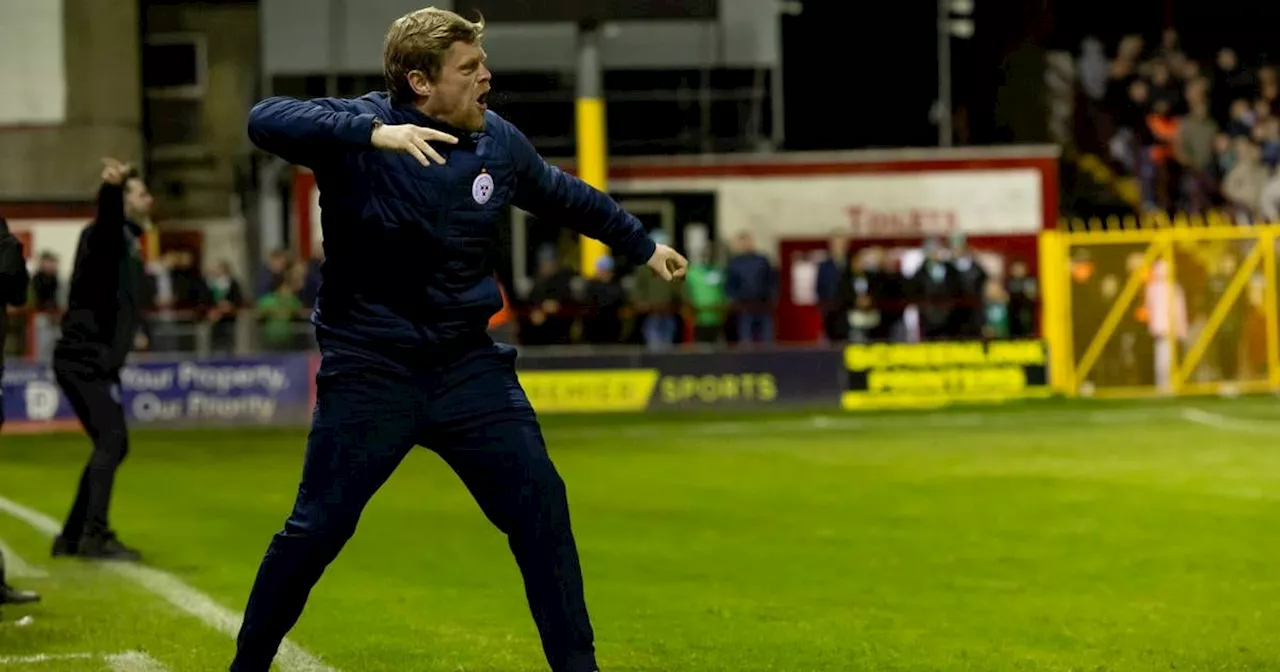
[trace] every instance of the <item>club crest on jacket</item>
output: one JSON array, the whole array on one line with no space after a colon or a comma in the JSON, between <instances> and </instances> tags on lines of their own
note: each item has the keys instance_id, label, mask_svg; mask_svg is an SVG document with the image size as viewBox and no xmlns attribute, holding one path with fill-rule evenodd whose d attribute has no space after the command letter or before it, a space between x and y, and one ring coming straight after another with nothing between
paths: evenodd
<instances>
[{"instance_id":1,"label":"club crest on jacket","mask_svg":"<svg viewBox=\"0 0 1280 672\"><path fill-rule=\"evenodd\" d=\"M472 186L472 196L476 203L482 205L488 202L492 196L494 188L494 182L490 174L486 172L481 172L474 180Z\"/></svg>"}]
</instances>

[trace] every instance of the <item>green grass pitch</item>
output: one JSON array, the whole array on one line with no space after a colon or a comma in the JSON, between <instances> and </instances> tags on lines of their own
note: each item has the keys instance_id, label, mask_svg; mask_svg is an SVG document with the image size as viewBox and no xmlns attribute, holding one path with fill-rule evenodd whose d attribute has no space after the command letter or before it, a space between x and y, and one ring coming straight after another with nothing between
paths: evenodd
<instances>
[{"instance_id":1,"label":"green grass pitch","mask_svg":"<svg viewBox=\"0 0 1280 672\"><path fill-rule=\"evenodd\" d=\"M553 418L544 421L553 456L568 484L603 672L1185 670L1280 670L1280 403L1272 398L1150 404L1035 404L1001 409L879 415ZM452 473L434 454L422 449L411 456L367 510L356 536L318 585L291 639L341 672L529 672L546 670L510 552ZM289 509L299 474L304 432L280 430L136 432L116 489L113 522L125 540L144 549L150 566L170 573L239 614L262 552ZM45 593L39 606L5 608L0 625L0 672L73 672L114 669L101 660L33 657L138 650L170 671L226 670L232 639L114 572L94 564L48 557L49 539L11 516L0 514L0 538L44 575L14 581ZM0 438L0 495L59 519L66 512L89 442L78 434Z\"/></svg>"}]
</instances>

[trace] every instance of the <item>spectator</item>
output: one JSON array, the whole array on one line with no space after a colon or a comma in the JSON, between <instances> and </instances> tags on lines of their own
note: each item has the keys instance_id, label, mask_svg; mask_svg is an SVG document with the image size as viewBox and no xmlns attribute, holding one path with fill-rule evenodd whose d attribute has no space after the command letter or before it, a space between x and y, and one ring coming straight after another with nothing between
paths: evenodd
<instances>
[{"instance_id":1,"label":"spectator","mask_svg":"<svg viewBox=\"0 0 1280 672\"><path fill-rule=\"evenodd\" d=\"M317 245L312 252L312 257L305 265L305 271L303 283L299 293L299 297L303 304L309 308L314 307L318 295L322 277L321 270L324 260L324 251L322 245Z\"/></svg>"},{"instance_id":2,"label":"spectator","mask_svg":"<svg viewBox=\"0 0 1280 672\"><path fill-rule=\"evenodd\" d=\"M952 258L951 267L954 271L956 286L957 300L951 311L952 328L951 333L962 339L977 339L982 337L982 326L984 321L983 306L989 275L968 244L964 234L958 232L952 236Z\"/></svg>"},{"instance_id":3,"label":"spectator","mask_svg":"<svg viewBox=\"0 0 1280 672\"><path fill-rule=\"evenodd\" d=\"M1256 115L1246 99L1240 98L1231 103L1226 131L1231 137L1250 137L1256 121Z\"/></svg>"},{"instance_id":4,"label":"spectator","mask_svg":"<svg viewBox=\"0 0 1280 672\"><path fill-rule=\"evenodd\" d=\"M1077 61L1078 76L1083 90L1090 99L1096 101L1101 101L1107 93L1108 65L1103 43L1095 37L1091 36L1085 38L1081 45L1081 54Z\"/></svg>"},{"instance_id":5,"label":"spectator","mask_svg":"<svg viewBox=\"0 0 1280 672\"><path fill-rule=\"evenodd\" d=\"M175 307L184 310L203 309L209 305L205 281L201 276L192 251L185 249L174 251L174 261L171 271L172 277Z\"/></svg>"},{"instance_id":6,"label":"spectator","mask_svg":"<svg viewBox=\"0 0 1280 672\"><path fill-rule=\"evenodd\" d=\"M1182 285L1169 276L1166 261L1160 260L1153 264L1147 285L1144 305L1148 319L1148 331L1154 340L1155 376L1157 388L1163 392L1171 392L1173 350L1176 344L1184 343L1187 337L1187 312L1185 294Z\"/></svg>"},{"instance_id":7,"label":"spectator","mask_svg":"<svg viewBox=\"0 0 1280 672\"><path fill-rule=\"evenodd\" d=\"M1183 105L1176 111L1180 114L1188 114L1195 105L1203 105L1205 117L1212 119L1208 80L1198 75L1190 75L1184 79L1186 83L1184 87Z\"/></svg>"},{"instance_id":8,"label":"spectator","mask_svg":"<svg viewBox=\"0 0 1280 672\"><path fill-rule=\"evenodd\" d=\"M827 256L818 264L816 280L816 296L823 314L824 330L828 339L833 342L844 341L848 336L849 325L846 306L841 304L841 295L845 288L842 281L849 265L848 241L842 234L836 233L829 239Z\"/></svg>"},{"instance_id":9,"label":"spectator","mask_svg":"<svg viewBox=\"0 0 1280 672\"><path fill-rule=\"evenodd\" d=\"M179 283L175 281L178 256L176 250L166 250L155 260L147 264L146 268L150 301L152 312L144 321L144 329L150 333L150 345L152 350L160 352L175 352L180 350L181 341L178 317L175 312L179 298Z\"/></svg>"},{"instance_id":10,"label":"spectator","mask_svg":"<svg viewBox=\"0 0 1280 672\"><path fill-rule=\"evenodd\" d=\"M1161 44L1157 53L1158 58L1170 63L1179 63L1186 59L1181 50L1178 32L1173 27L1168 27L1163 30L1161 37Z\"/></svg>"},{"instance_id":11,"label":"spectator","mask_svg":"<svg viewBox=\"0 0 1280 672\"><path fill-rule=\"evenodd\" d=\"M40 255L36 271L32 278L32 293L34 302L33 307L39 311L57 311L60 306L60 281L58 275L59 258L53 252L45 251Z\"/></svg>"},{"instance_id":12,"label":"spectator","mask_svg":"<svg viewBox=\"0 0 1280 672\"><path fill-rule=\"evenodd\" d=\"M1236 160L1235 164L1227 175L1223 185L1223 193L1238 219L1250 220L1260 213L1262 192L1269 178L1268 170L1262 162L1259 148L1246 138L1237 138L1235 148Z\"/></svg>"},{"instance_id":13,"label":"spectator","mask_svg":"<svg viewBox=\"0 0 1280 672\"><path fill-rule=\"evenodd\" d=\"M1212 169L1215 158L1214 143L1219 130L1217 124L1210 116L1207 102L1199 97L1189 101L1189 114L1179 123L1176 155L1183 169L1183 180L1184 208L1192 212L1202 212L1210 206L1210 196L1215 186Z\"/></svg>"},{"instance_id":14,"label":"spectator","mask_svg":"<svg viewBox=\"0 0 1280 672\"><path fill-rule=\"evenodd\" d=\"M297 343L295 323L303 314L304 307L297 294L296 286L292 281L288 272L282 274L282 280L276 287L274 291L259 298L257 302L258 315L261 322L261 336L264 349L276 351L287 351L295 349Z\"/></svg>"},{"instance_id":15,"label":"spectator","mask_svg":"<svg viewBox=\"0 0 1280 672\"><path fill-rule=\"evenodd\" d=\"M1261 160L1269 169L1275 169L1280 162L1280 118L1268 117L1258 123L1255 127L1253 137L1260 150Z\"/></svg>"},{"instance_id":16,"label":"spectator","mask_svg":"<svg viewBox=\"0 0 1280 672\"><path fill-rule=\"evenodd\" d=\"M60 280L58 274L59 259L53 252L45 251L40 255L35 272L32 276L30 289L33 309L37 312L32 318L35 342L33 355L37 361L46 362L51 360L53 349L60 333L59 321L62 297Z\"/></svg>"},{"instance_id":17,"label":"spectator","mask_svg":"<svg viewBox=\"0 0 1280 672\"><path fill-rule=\"evenodd\" d=\"M239 308L244 305L245 298L238 281L233 277L230 263L226 260L219 262L206 280L206 292L211 306L205 317L211 323L211 346L214 351L225 352L233 352L235 343L235 326Z\"/></svg>"},{"instance_id":18,"label":"spectator","mask_svg":"<svg viewBox=\"0 0 1280 672\"><path fill-rule=\"evenodd\" d=\"M1182 99L1179 89L1178 83L1174 80L1168 64L1166 62L1157 60L1151 64L1149 81L1150 89L1150 96L1153 103L1166 102L1170 111L1180 106Z\"/></svg>"},{"instance_id":19,"label":"spectator","mask_svg":"<svg viewBox=\"0 0 1280 672\"><path fill-rule=\"evenodd\" d=\"M1038 281L1035 277L1029 276L1026 262L1020 259L1014 259L1010 265L1005 293L1008 301L1009 336L1016 339L1032 338L1036 333L1036 310L1038 298Z\"/></svg>"},{"instance_id":20,"label":"spectator","mask_svg":"<svg viewBox=\"0 0 1280 672\"><path fill-rule=\"evenodd\" d=\"M1280 116L1280 77L1274 67L1266 67L1259 70L1258 76L1259 80L1259 102L1267 109L1267 116L1272 117Z\"/></svg>"},{"instance_id":21,"label":"spectator","mask_svg":"<svg viewBox=\"0 0 1280 672\"><path fill-rule=\"evenodd\" d=\"M286 249L276 249L270 253L264 265L260 270L255 285L255 295L262 296L273 293L283 280L290 263L290 255Z\"/></svg>"},{"instance_id":22,"label":"spectator","mask_svg":"<svg viewBox=\"0 0 1280 672\"><path fill-rule=\"evenodd\" d=\"M950 315L960 292L960 285L955 270L945 259L943 249L937 240L931 238L924 243L925 261L911 278L911 301L917 305L922 341L945 340L955 335L951 328L954 323Z\"/></svg>"},{"instance_id":23,"label":"spectator","mask_svg":"<svg viewBox=\"0 0 1280 672\"><path fill-rule=\"evenodd\" d=\"M1260 216L1263 222L1270 224L1280 224L1280 171L1275 171L1265 185L1260 197Z\"/></svg>"},{"instance_id":24,"label":"spectator","mask_svg":"<svg viewBox=\"0 0 1280 672\"><path fill-rule=\"evenodd\" d=\"M735 239L735 254L729 261L726 269L725 294L733 304L737 317L739 342L771 343L774 339L774 325L773 310L777 295L777 280L776 273L769 259L757 251L751 234L743 232Z\"/></svg>"},{"instance_id":25,"label":"spectator","mask_svg":"<svg viewBox=\"0 0 1280 672\"><path fill-rule=\"evenodd\" d=\"M641 322L642 333L646 347L651 351L661 351L669 349L675 341L677 326L677 302L679 289L676 284L667 282L652 273L635 273L631 300ZM650 236L657 244L670 245L666 232L660 229L652 231Z\"/></svg>"},{"instance_id":26,"label":"spectator","mask_svg":"<svg viewBox=\"0 0 1280 672\"><path fill-rule=\"evenodd\" d=\"M623 310L626 306L625 293L614 277L615 263L612 257L606 256L597 260L594 277L587 280L584 289L584 306L588 310L582 321L583 341L593 344L617 344L621 342Z\"/></svg>"},{"instance_id":27,"label":"spectator","mask_svg":"<svg viewBox=\"0 0 1280 672\"><path fill-rule=\"evenodd\" d=\"M1147 203L1163 210L1168 210L1172 204L1172 195L1169 190L1169 185L1176 183L1176 166L1172 165L1170 159L1173 155L1179 129L1179 122L1172 114L1172 107L1169 99L1161 98L1153 101L1152 109L1147 118L1147 125L1152 137L1148 157L1150 164L1151 185L1152 191L1147 196Z\"/></svg>"},{"instance_id":28,"label":"spectator","mask_svg":"<svg viewBox=\"0 0 1280 672\"><path fill-rule=\"evenodd\" d=\"M1213 111L1215 118L1223 118L1231 114L1231 107L1238 98L1248 98L1254 87L1252 77L1240 67L1235 51L1229 48L1219 50L1216 61L1217 65L1212 83L1213 93Z\"/></svg>"},{"instance_id":29,"label":"spectator","mask_svg":"<svg viewBox=\"0 0 1280 672\"><path fill-rule=\"evenodd\" d=\"M1010 298L997 279L992 278L985 283L984 290L984 304L982 312L984 316L984 321L981 327L983 337L987 339L1008 339L1011 333Z\"/></svg>"},{"instance_id":30,"label":"spectator","mask_svg":"<svg viewBox=\"0 0 1280 672\"><path fill-rule=\"evenodd\" d=\"M547 246L538 251L538 273L528 298L530 307L527 325L521 330L525 336L524 343L532 345L569 344L571 337L573 318L565 309L573 303L572 272L561 267L554 248Z\"/></svg>"},{"instance_id":31,"label":"spectator","mask_svg":"<svg viewBox=\"0 0 1280 672\"><path fill-rule=\"evenodd\" d=\"M1258 98L1253 102L1253 129L1256 133L1257 128L1268 120L1274 118L1270 103L1264 99Z\"/></svg>"},{"instance_id":32,"label":"spectator","mask_svg":"<svg viewBox=\"0 0 1280 672\"><path fill-rule=\"evenodd\" d=\"M1214 161L1211 168L1215 185L1221 185L1236 163L1235 144L1231 136L1225 133L1218 133L1214 139Z\"/></svg>"},{"instance_id":33,"label":"spectator","mask_svg":"<svg viewBox=\"0 0 1280 672\"><path fill-rule=\"evenodd\" d=\"M710 262L708 254L703 250L693 254L684 285L685 298L693 311L694 333L695 342L704 343L717 343L723 334L725 311L724 276L720 269Z\"/></svg>"},{"instance_id":34,"label":"spectator","mask_svg":"<svg viewBox=\"0 0 1280 672\"><path fill-rule=\"evenodd\" d=\"M1123 106L1130 97L1131 85L1134 81L1139 81L1138 62L1143 46L1143 41L1141 37L1136 35L1129 35L1121 40L1116 57L1111 63L1108 81L1106 98L1109 107L1117 109Z\"/></svg>"},{"instance_id":35,"label":"spectator","mask_svg":"<svg viewBox=\"0 0 1280 672\"><path fill-rule=\"evenodd\" d=\"M855 253L840 276L835 308L835 312L843 322L843 327L836 336L830 337L833 342L844 341L862 343L871 342L879 331L882 319L875 295L880 291L881 278L867 263L873 253L872 249L861 253Z\"/></svg>"}]
</instances>

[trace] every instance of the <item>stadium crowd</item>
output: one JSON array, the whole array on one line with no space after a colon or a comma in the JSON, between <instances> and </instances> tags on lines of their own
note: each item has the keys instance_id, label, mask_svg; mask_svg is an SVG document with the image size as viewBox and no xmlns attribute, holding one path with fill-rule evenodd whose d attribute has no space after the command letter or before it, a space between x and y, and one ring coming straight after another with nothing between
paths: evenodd
<instances>
[{"instance_id":1,"label":"stadium crowd","mask_svg":"<svg viewBox=\"0 0 1280 672\"><path fill-rule=\"evenodd\" d=\"M1212 209L1226 210L1239 222L1280 221L1280 82L1280 71L1269 63L1247 68L1232 48L1221 48L1208 63L1182 50L1177 31L1165 29L1158 44L1148 46L1140 35L1124 36L1110 58L1101 40L1088 37L1082 44L1076 68L1079 87L1075 135L1082 150L1108 157L1114 167L1139 180L1143 209L1200 214Z\"/></svg>"},{"instance_id":2,"label":"stadium crowd","mask_svg":"<svg viewBox=\"0 0 1280 672\"><path fill-rule=\"evenodd\" d=\"M656 282L646 273L624 273L610 256L601 259L590 276L579 273L549 246L537 251L535 276L522 293L503 286L506 305L489 323L496 338L531 346L640 344L655 352L690 343L770 343L776 340L780 284L777 264L746 233L735 236L724 253L694 255L686 281L677 285ZM918 263L906 264L903 249L874 246L853 247L847 237L834 235L825 250L809 256L816 268L806 289L823 320L822 337L831 342L887 342L1024 337L1036 334L1037 283L1022 260L994 264L982 253L969 249L962 237L926 240ZM234 352L239 322L250 320L253 349L276 351L302 350L313 346L309 317L318 292L323 254L300 260L286 250L273 250L247 280L237 278L229 261L218 262L202 274L189 250L171 249L147 266L148 290L147 316L139 346L154 352L197 351L197 330L204 330L210 352ZM51 351L66 294L59 277L60 258L46 251L34 261L28 313L36 328L29 331L15 322L15 348L33 349L38 356ZM37 339L33 347L23 346L24 335ZM654 232L656 240L666 241L664 232Z\"/></svg>"}]
</instances>

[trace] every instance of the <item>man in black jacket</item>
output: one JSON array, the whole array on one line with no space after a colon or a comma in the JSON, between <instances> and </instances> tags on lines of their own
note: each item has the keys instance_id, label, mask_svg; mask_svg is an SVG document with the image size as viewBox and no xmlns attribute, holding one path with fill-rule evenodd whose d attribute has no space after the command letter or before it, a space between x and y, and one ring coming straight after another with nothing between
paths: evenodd
<instances>
[{"instance_id":1,"label":"man in black jacket","mask_svg":"<svg viewBox=\"0 0 1280 672\"><path fill-rule=\"evenodd\" d=\"M22 243L10 233L6 220L0 216L0 380L4 376L4 346L7 333L7 305L19 306L25 303L29 276L25 263ZM8 603L23 603L37 601L40 597L33 592L16 590L6 583L4 558L0 553L0 605ZM0 388L0 428L2 428L5 420L2 388Z\"/></svg>"},{"instance_id":2,"label":"man in black jacket","mask_svg":"<svg viewBox=\"0 0 1280 672\"><path fill-rule=\"evenodd\" d=\"M135 170L113 159L105 159L96 220L81 233L60 338L54 349L53 366L56 379L92 441L94 450L80 480L77 496L53 549L54 555L76 555L88 558L119 560L139 560L139 553L121 543L108 524L108 512L115 475L129 448L119 374L139 334L145 279L140 240L142 222L147 221L152 199L143 180Z\"/></svg>"}]
</instances>

